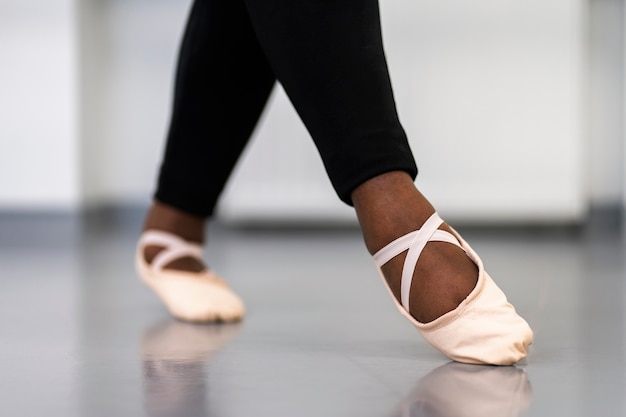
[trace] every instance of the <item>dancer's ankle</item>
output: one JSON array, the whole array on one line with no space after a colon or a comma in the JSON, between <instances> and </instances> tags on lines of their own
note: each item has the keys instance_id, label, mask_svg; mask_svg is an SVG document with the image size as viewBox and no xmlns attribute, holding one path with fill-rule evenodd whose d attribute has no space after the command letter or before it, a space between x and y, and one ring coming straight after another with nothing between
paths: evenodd
<instances>
[{"instance_id":1,"label":"dancer's ankle","mask_svg":"<svg viewBox=\"0 0 626 417\"><path fill-rule=\"evenodd\" d=\"M172 233L188 241L196 243L203 243L205 238L205 227L206 219L189 213L155 200L149 209L145 220L143 230L155 229Z\"/></svg>"},{"instance_id":2,"label":"dancer's ankle","mask_svg":"<svg viewBox=\"0 0 626 417\"><path fill-rule=\"evenodd\" d=\"M435 210L428 200L418 191L409 175L402 172L390 172L371 179L360 186L351 194L368 251L373 254L397 238L419 229ZM476 285L478 270L476 266L461 249L448 243L429 242L425 247L413 272L413 278L410 293L411 315L421 323L429 322L456 308ZM406 252L398 255L382 267L383 274L394 296L399 300L401 295L401 279ZM452 233L448 225L444 223L438 228Z\"/></svg>"},{"instance_id":3,"label":"dancer's ankle","mask_svg":"<svg viewBox=\"0 0 626 417\"><path fill-rule=\"evenodd\" d=\"M158 201L154 201L147 213L143 229L144 231L153 229L168 232L178 236L183 239L193 243L202 244L205 239L205 219L188 213ZM171 262L166 268L171 269L194 272L200 272L206 269L206 266L196 258L188 257L182 257ZM158 246L147 246L143 254L147 263L151 263L152 261L163 248Z\"/></svg>"},{"instance_id":4,"label":"dancer's ankle","mask_svg":"<svg viewBox=\"0 0 626 417\"><path fill-rule=\"evenodd\" d=\"M391 171L377 176L363 183L354 190L351 196L362 231L365 243L368 250L372 255L396 238L414 230L426 221L436 211L430 203L416 188L411 178L407 173L400 171Z\"/></svg>"}]
</instances>

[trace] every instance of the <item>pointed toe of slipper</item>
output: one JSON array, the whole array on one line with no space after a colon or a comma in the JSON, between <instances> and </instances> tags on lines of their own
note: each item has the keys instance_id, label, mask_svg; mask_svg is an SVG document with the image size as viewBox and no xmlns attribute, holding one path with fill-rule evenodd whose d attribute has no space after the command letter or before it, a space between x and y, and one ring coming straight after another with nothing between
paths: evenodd
<instances>
[{"instance_id":1,"label":"pointed toe of slipper","mask_svg":"<svg viewBox=\"0 0 626 417\"><path fill-rule=\"evenodd\" d=\"M533 340L533 332L525 320L517 314L514 308L507 300L504 294L486 273L480 278L476 289L458 308L434 321L426 324L416 323L417 327L426 340L453 360L466 363L498 365L511 365L526 357L528 349Z\"/></svg>"}]
</instances>

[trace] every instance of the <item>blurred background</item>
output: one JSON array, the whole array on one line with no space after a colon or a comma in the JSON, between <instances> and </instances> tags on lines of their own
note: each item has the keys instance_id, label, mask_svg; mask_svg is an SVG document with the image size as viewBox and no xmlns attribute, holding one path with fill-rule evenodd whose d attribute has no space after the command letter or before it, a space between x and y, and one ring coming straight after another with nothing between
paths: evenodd
<instances>
[{"instance_id":1,"label":"blurred background","mask_svg":"<svg viewBox=\"0 0 626 417\"><path fill-rule=\"evenodd\" d=\"M624 186L624 8L622 0L435 1L381 0L384 40L400 117L409 136L420 169L417 184L451 222L472 224L583 223L592 209L620 212L626 201ZM0 213L72 213L101 208L143 210L150 202L167 128L176 55L190 0L1 0L0 9ZM226 222L354 222L352 211L336 199L314 146L279 85L224 196L218 216Z\"/></svg>"},{"instance_id":2,"label":"blurred background","mask_svg":"<svg viewBox=\"0 0 626 417\"><path fill-rule=\"evenodd\" d=\"M384 39L398 110L421 171L416 182L448 222L458 227L487 264L489 271L536 334L530 357L515 368L458 369L430 347L395 310L362 243L352 210L335 197L313 143L279 85L225 193L207 243L207 261L246 301L249 313L243 326L189 326L172 320L158 298L139 282L132 264L144 211L151 201L168 123L178 47L191 0L0 0L0 416L191 416L394 416L398 415L553 416L626 416L626 241L619 224L626 202L624 3L620 0L380 0Z\"/></svg>"}]
</instances>

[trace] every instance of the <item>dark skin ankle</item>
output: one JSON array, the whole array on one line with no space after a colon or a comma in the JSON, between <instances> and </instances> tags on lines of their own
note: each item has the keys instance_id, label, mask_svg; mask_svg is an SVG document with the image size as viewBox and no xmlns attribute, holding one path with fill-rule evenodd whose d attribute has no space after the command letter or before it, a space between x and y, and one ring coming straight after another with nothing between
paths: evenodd
<instances>
[{"instance_id":1,"label":"dark skin ankle","mask_svg":"<svg viewBox=\"0 0 626 417\"><path fill-rule=\"evenodd\" d=\"M152 229L164 231L174 234L188 241L200 244L204 243L205 223L205 219L201 217L195 216L160 202L155 201L150 208L145 219L143 230L147 230ZM206 269L205 265L197 259L185 257L175 260L165 267L171 269L195 272L199 272ZM154 258L163 248L158 246L147 246L144 255L147 263L151 263Z\"/></svg>"},{"instance_id":2,"label":"dark skin ankle","mask_svg":"<svg viewBox=\"0 0 626 417\"><path fill-rule=\"evenodd\" d=\"M397 171L383 174L366 181L354 190L351 196L362 230L367 249L372 254L400 236L420 228L435 210L425 197L418 191L409 175L403 172ZM426 246L419 259L414 272L409 298L410 313L418 322L427 323L454 309L466 298L476 285L478 271L477 267L460 248L447 243L439 242L430 242ZM397 256L382 267L383 274L395 297L399 300L402 268L406 252ZM451 232L449 226L445 223L439 228Z\"/></svg>"}]
</instances>

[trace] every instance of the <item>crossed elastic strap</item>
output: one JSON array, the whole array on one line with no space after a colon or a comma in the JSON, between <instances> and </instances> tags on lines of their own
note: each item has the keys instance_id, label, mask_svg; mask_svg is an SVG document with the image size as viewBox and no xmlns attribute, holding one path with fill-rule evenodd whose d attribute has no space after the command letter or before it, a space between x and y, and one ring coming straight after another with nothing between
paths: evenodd
<instances>
[{"instance_id":1,"label":"crossed elastic strap","mask_svg":"<svg viewBox=\"0 0 626 417\"><path fill-rule=\"evenodd\" d=\"M188 242L177 236L167 232L156 230L148 230L142 234L139 243L142 253L147 246L156 246L165 248L157 254L150 264L150 268L155 271L162 271L167 265L176 260L185 257L190 257L201 260L203 255L203 248L201 245Z\"/></svg>"},{"instance_id":2,"label":"crossed elastic strap","mask_svg":"<svg viewBox=\"0 0 626 417\"><path fill-rule=\"evenodd\" d=\"M403 267L401 281L401 303L404 309L409 313L409 295L414 271L419 258L426 244L430 241L439 241L453 244L465 251L456 238L450 233L437 228L444 222L435 211L423 225L420 229L409 233L396 239L374 254L374 259L379 268L380 268L393 258L408 249Z\"/></svg>"}]
</instances>

